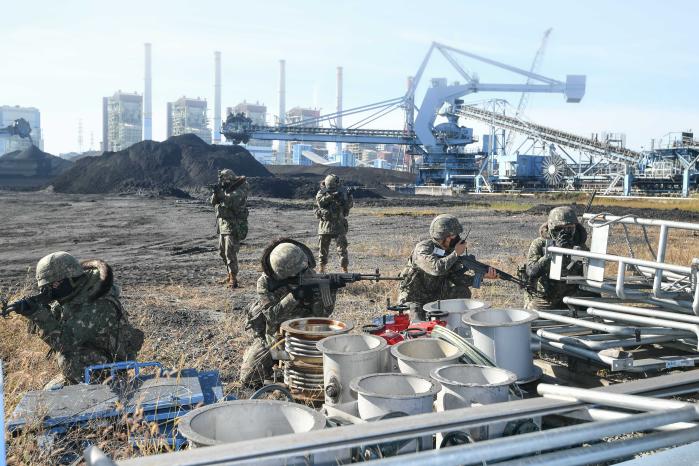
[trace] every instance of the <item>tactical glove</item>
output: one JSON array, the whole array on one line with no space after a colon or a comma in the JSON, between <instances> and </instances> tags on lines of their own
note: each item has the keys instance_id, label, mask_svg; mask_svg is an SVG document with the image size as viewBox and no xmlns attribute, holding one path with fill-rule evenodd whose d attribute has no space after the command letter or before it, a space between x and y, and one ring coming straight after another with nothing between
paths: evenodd
<instances>
[{"instance_id":1,"label":"tactical glove","mask_svg":"<svg viewBox=\"0 0 699 466\"><path fill-rule=\"evenodd\" d=\"M30 301L26 297L9 304L2 312L3 318L13 312L24 316L32 314L33 307Z\"/></svg>"}]
</instances>

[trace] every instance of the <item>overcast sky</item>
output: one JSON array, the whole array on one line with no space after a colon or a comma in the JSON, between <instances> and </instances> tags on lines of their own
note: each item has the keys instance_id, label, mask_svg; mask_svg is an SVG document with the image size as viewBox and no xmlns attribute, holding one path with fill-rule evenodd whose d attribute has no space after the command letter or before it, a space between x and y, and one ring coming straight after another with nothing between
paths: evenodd
<instances>
[{"instance_id":1,"label":"overcast sky","mask_svg":"<svg viewBox=\"0 0 699 466\"><path fill-rule=\"evenodd\" d=\"M40 109L46 150L54 154L78 150L78 120L83 120L85 150L93 133L95 149L101 139L101 98L119 90L143 92L143 43L153 43L153 134L156 141L165 138L165 103L181 96L202 97L213 103L213 51L223 52L223 109L245 99L266 103L270 113L277 113L278 59L287 60L287 109L297 105L320 107L325 114L335 107L335 67L345 67L344 107L348 108L403 95L407 76L415 73L431 42L438 41L528 70L546 28L554 28L539 73L563 81L566 74L587 74L587 92L581 104L567 104L561 95L532 95L526 115L532 121L586 135L607 130L627 133L628 146L638 149L669 132L693 129L699 133L699 64L697 28L699 1L570 1L443 1L439 2L397 1L233 1L121 0L117 2L35 0L31 2L4 2L2 10L0 77L0 105L34 106ZM518 83L524 79L469 60L461 60L462 66L480 77L481 82ZM445 76L451 81L460 79L440 57L428 68L425 78ZM477 96L478 100L497 96L517 105L520 95L503 93ZM386 126L399 124L399 115L382 123Z\"/></svg>"}]
</instances>

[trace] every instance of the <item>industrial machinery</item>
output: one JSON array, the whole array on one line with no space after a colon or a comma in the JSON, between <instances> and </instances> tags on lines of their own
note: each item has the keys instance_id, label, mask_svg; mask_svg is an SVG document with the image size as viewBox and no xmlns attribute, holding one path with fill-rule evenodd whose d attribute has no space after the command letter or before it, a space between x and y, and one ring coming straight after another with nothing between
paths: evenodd
<instances>
[{"instance_id":1,"label":"industrial machinery","mask_svg":"<svg viewBox=\"0 0 699 466\"><path fill-rule=\"evenodd\" d=\"M0 128L0 136L5 135L14 136L18 136L22 138L31 138L31 127L29 123L24 118L19 118L12 123L8 126L4 128Z\"/></svg>"},{"instance_id":2,"label":"industrial machinery","mask_svg":"<svg viewBox=\"0 0 699 466\"><path fill-rule=\"evenodd\" d=\"M468 151L465 147L477 141L471 128L459 126L459 114L444 109L463 105L463 96L482 92L551 93L563 94L568 102L580 102L584 95L586 79L585 75L568 75L564 81L553 79L462 50L434 42L430 47L409 86L405 95L387 100L285 125L275 126L253 125L250 119L242 115L230 114L220 129L227 139L237 144L251 139L264 140L391 144L407 146L407 153L420 160L417 166L417 184L450 186L456 184L472 186L480 173L483 160L477 160L473 151ZM435 52L440 52L466 82L449 84L445 78L433 79L415 115L415 94L427 66ZM466 73L457 60L457 56L469 58L527 79L527 83L491 83L481 82L477 75ZM395 110L405 111L406 124L404 130L379 130L362 127ZM321 127L323 123L333 123L347 116L366 114L370 114L351 127Z\"/></svg>"}]
</instances>

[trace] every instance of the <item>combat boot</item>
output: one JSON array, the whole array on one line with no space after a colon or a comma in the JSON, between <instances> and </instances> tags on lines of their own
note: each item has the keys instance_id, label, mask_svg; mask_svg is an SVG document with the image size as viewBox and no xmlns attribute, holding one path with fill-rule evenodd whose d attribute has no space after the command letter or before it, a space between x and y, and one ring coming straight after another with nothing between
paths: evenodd
<instances>
[{"instance_id":1,"label":"combat boot","mask_svg":"<svg viewBox=\"0 0 699 466\"><path fill-rule=\"evenodd\" d=\"M220 281L219 283L223 285L229 285L231 282L231 275L232 274L228 273L226 278Z\"/></svg>"},{"instance_id":2,"label":"combat boot","mask_svg":"<svg viewBox=\"0 0 699 466\"><path fill-rule=\"evenodd\" d=\"M344 265L342 266L341 267L341 268L344 273L348 273L348 266Z\"/></svg>"},{"instance_id":3,"label":"combat boot","mask_svg":"<svg viewBox=\"0 0 699 466\"><path fill-rule=\"evenodd\" d=\"M325 273L326 269L326 265L324 264L320 264L319 273Z\"/></svg>"},{"instance_id":4,"label":"combat boot","mask_svg":"<svg viewBox=\"0 0 699 466\"><path fill-rule=\"evenodd\" d=\"M239 288L239 286L240 286L236 275L231 273L232 274L229 274L230 279L229 283L231 288Z\"/></svg>"}]
</instances>

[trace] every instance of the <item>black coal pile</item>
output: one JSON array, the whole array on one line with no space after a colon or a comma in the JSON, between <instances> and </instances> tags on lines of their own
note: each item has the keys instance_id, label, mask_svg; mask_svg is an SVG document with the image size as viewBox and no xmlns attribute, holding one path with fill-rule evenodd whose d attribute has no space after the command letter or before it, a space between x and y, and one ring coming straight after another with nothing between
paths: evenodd
<instances>
[{"instance_id":1,"label":"black coal pile","mask_svg":"<svg viewBox=\"0 0 699 466\"><path fill-rule=\"evenodd\" d=\"M254 196L291 199L313 199L318 191L322 177L282 177L278 176L271 178L249 178L248 182L251 188L251 192ZM353 190L353 195L354 199L367 198L381 199L383 196L371 188L360 186L353 182L344 183Z\"/></svg>"},{"instance_id":2,"label":"black coal pile","mask_svg":"<svg viewBox=\"0 0 699 466\"><path fill-rule=\"evenodd\" d=\"M10 152L0 156L0 187L5 188L37 188L44 185L57 176L67 171L72 167L73 163L62 159L51 154L41 151L37 146L32 146L23 150Z\"/></svg>"},{"instance_id":3,"label":"black coal pile","mask_svg":"<svg viewBox=\"0 0 699 466\"><path fill-rule=\"evenodd\" d=\"M263 178L272 176L268 170L261 164L244 148L237 146L210 145L194 135L188 134L169 138L165 142L143 141L119 152L107 152L97 157L86 157L75 162L73 168L60 176L53 181L54 190L58 192L91 194L98 193L115 193L132 192L136 190L162 190L183 189L211 184L217 182L217 171L226 168L233 170L238 175Z\"/></svg>"}]
</instances>

